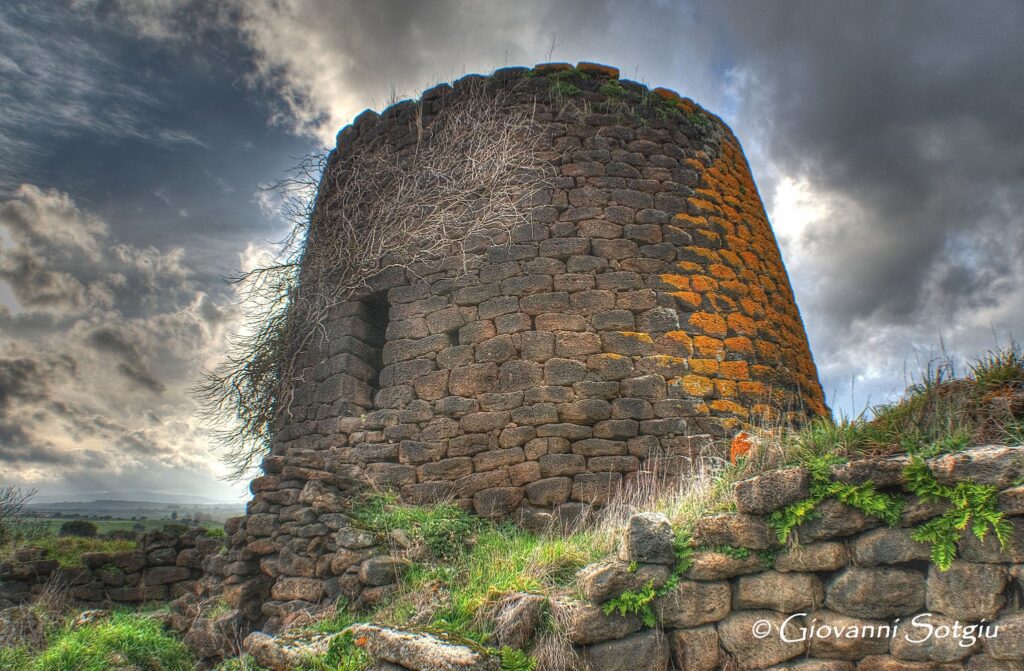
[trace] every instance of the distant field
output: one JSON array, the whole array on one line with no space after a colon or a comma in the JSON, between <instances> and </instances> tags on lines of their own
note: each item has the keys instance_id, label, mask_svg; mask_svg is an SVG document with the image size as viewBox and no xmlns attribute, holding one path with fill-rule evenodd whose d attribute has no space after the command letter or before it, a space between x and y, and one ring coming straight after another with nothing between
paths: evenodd
<instances>
[{"instance_id":1,"label":"distant field","mask_svg":"<svg viewBox=\"0 0 1024 671\"><path fill-rule=\"evenodd\" d=\"M132 530L135 524L140 524L147 530L159 528L169 524L179 524L179 522L167 518L161 519L147 519L139 520L121 519L101 520L82 518L48 518L37 520L45 523L48 531L55 534L59 531L61 525L65 522L74 519L83 519L96 525L100 534L115 530ZM204 528L218 528L223 527L223 523L210 521L201 523Z\"/></svg>"}]
</instances>

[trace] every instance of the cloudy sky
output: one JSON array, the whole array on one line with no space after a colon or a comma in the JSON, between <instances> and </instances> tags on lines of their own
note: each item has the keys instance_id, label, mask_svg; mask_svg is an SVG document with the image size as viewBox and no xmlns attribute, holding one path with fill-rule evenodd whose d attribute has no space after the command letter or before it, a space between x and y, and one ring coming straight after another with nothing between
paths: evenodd
<instances>
[{"instance_id":1,"label":"cloudy sky","mask_svg":"<svg viewBox=\"0 0 1024 671\"><path fill-rule=\"evenodd\" d=\"M361 111L467 73L552 60L590 60L617 65L623 76L678 90L726 119L743 143L784 252L830 405L848 414L893 398L940 349L967 359L1024 332L1024 5L1017 2L713 2L536 2L272 0L91 0L14 2L0 4L0 484L30 485L49 495L107 492L185 492L222 500L240 497L245 487L220 480L217 455L188 390L204 367L216 361L238 320L234 297L222 281L280 240L287 229L264 185L280 178L303 154L332 144L335 133Z\"/></svg>"}]
</instances>

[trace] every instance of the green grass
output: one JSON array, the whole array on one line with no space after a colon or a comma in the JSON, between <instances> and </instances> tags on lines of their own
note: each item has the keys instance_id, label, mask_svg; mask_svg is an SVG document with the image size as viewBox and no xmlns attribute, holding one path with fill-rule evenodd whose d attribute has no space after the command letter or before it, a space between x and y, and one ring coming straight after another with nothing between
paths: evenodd
<instances>
[{"instance_id":1,"label":"green grass","mask_svg":"<svg viewBox=\"0 0 1024 671\"><path fill-rule=\"evenodd\" d=\"M47 648L35 656L21 651L0 651L0 671L107 671L116 666L135 666L141 669L156 671L192 671L194 663L184 643L164 632L160 621L128 612L117 612L110 618L74 629L66 628L55 634Z\"/></svg>"},{"instance_id":2,"label":"green grass","mask_svg":"<svg viewBox=\"0 0 1024 671\"><path fill-rule=\"evenodd\" d=\"M135 541L96 538L45 536L31 541L23 545L8 544L0 549L0 560L7 558L20 547L35 547L45 549L47 557L57 560L62 567L73 567L81 565L81 554L89 552L118 552L136 549L137 545Z\"/></svg>"}]
</instances>

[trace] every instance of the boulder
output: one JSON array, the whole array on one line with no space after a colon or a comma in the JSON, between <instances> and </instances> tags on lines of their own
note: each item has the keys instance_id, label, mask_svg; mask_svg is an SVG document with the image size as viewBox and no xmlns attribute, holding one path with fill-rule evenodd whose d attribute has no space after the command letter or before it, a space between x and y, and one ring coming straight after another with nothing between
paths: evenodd
<instances>
[{"instance_id":1,"label":"boulder","mask_svg":"<svg viewBox=\"0 0 1024 671\"><path fill-rule=\"evenodd\" d=\"M276 637L260 632L253 632L244 639L242 649L252 657L259 665L273 671L291 671L301 667L308 657L322 655L327 652L331 642L338 634L327 634L315 632L297 632L287 632Z\"/></svg>"}]
</instances>

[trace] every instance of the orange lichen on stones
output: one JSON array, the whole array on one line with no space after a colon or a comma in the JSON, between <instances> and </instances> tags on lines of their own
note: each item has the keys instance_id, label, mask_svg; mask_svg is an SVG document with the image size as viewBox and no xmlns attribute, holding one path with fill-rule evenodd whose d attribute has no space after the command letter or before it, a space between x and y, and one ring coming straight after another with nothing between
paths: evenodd
<instances>
[{"instance_id":1,"label":"orange lichen on stones","mask_svg":"<svg viewBox=\"0 0 1024 671\"><path fill-rule=\"evenodd\" d=\"M707 335L723 337L727 334L727 328L726 321L721 315L711 313L699 312L691 315L688 321L692 326L700 330Z\"/></svg>"},{"instance_id":2,"label":"orange lichen on stones","mask_svg":"<svg viewBox=\"0 0 1024 671\"><path fill-rule=\"evenodd\" d=\"M764 398L767 394L767 388L763 383L756 381L740 381L738 384L738 388L741 395L754 398Z\"/></svg>"},{"instance_id":3,"label":"orange lichen on stones","mask_svg":"<svg viewBox=\"0 0 1024 671\"><path fill-rule=\"evenodd\" d=\"M663 99L672 102L681 103L684 99L675 91L661 87L657 87L650 92L658 96Z\"/></svg>"},{"instance_id":4,"label":"orange lichen on stones","mask_svg":"<svg viewBox=\"0 0 1024 671\"><path fill-rule=\"evenodd\" d=\"M688 158L683 161L685 165L694 169L698 171L704 171L705 167L703 163L693 158Z\"/></svg>"},{"instance_id":5,"label":"orange lichen on stones","mask_svg":"<svg viewBox=\"0 0 1024 671\"><path fill-rule=\"evenodd\" d=\"M653 344L653 341L650 335L646 333L639 332L619 331L620 335L627 337L636 339L649 344Z\"/></svg>"},{"instance_id":6,"label":"orange lichen on stones","mask_svg":"<svg viewBox=\"0 0 1024 671\"><path fill-rule=\"evenodd\" d=\"M540 74L546 74L563 71L570 71L574 69L573 64L562 62L552 62L550 63L542 63L534 66L534 71Z\"/></svg>"},{"instance_id":7,"label":"orange lichen on stones","mask_svg":"<svg viewBox=\"0 0 1024 671\"><path fill-rule=\"evenodd\" d=\"M726 398L731 398L736 396L737 388L735 381L726 379L716 379L715 383L718 396Z\"/></svg>"},{"instance_id":8,"label":"orange lichen on stones","mask_svg":"<svg viewBox=\"0 0 1024 671\"><path fill-rule=\"evenodd\" d=\"M705 200L694 197L688 197L687 202L691 209L695 210L699 213L705 213L716 214L720 213L720 208L716 205Z\"/></svg>"},{"instance_id":9,"label":"orange lichen on stones","mask_svg":"<svg viewBox=\"0 0 1024 671\"><path fill-rule=\"evenodd\" d=\"M727 316L726 320L730 329L736 332L738 335L753 336L757 334L757 329L754 320L746 316L739 313L732 313Z\"/></svg>"},{"instance_id":10,"label":"orange lichen on stones","mask_svg":"<svg viewBox=\"0 0 1024 671\"><path fill-rule=\"evenodd\" d=\"M736 278L736 274L734 270L722 264L710 264L708 270L711 275L720 280L731 280Z\"/></svg>"},{"instance_id":11,"label":"orange lichen on stones","mask_svg":"<svg viewBox=\"0 0 1024 671\"><path fill-rule=\"evenodd\" d=\"M692 261L676 261L676 268L678 268L685 273L699 273L704 271L704 266L701 265Z\"/></svg>"},{"instance_id":12,"label":"orange lichen on stones","mask_svg":"<svg viewBox=\"0 0 1024 671\"><path fill-rule=\"evenodd\" d=\"M694 292L684 291L679 291L675 292L670 292L670 294L690 308L693 309L700 307L702 300L700 294Z\"/></svg>"},{"instance_id":13,"label":"orange lichen on stones","mask_svg":"<svg viewBox=\"0 0 1024 671\"><path fill-rule=\"evenodd\" d=\"M716 399L711 401L709 405L711 409L716 412L730 413L742 417L748 417L749 411L745 407L733 401L725 399Z\"/></svg>"},{"instance_id":14,"label":"orange lichen on stones","mask_svg":"<svg viewBox=\"0 0 1024 671\"><path fill-rule=\"evenodd\" d=\"M702 359L694 358L689 361L691 371L695 374L709 376L717 374L719 371L719 362L715 359Z\"/></svg>"},{"instance_id":15,"label":"orange lichen on stones","mask_svg":"<svg viewBox=\"0 0 1024 671\"><path fill-rule=\"evenodd\" d=\"M619 69L611 66L590 62L579 62L576 67L580 72L599 77L618 79L620 75Z\"/></svg>"},{"instance_id":16,"label":"orange lichen on stones","mask_svg":"<svg viewBox=\"0 0 1024 671\"><path fill-rule=\"evenodd\" d=\"M662 282L680 290L690 290L690 279L687 277L674 274L664 274L660 275Z\"/></svg>"},{"instance_id":17,"label":"orange lichen on stones","mask_svg":"<svg viewBox=\"0 0 1024 671\"><path fill-rule=\"evenodd\" d=\"M737 336L724 339L724 345L726 349L731 352L736 352L744 354L754 354L754 347L752 342L748 337Z\"/></svg>"},{"instance_id":18,"label":"orange lichen on stones","mask_svg":"<svg viewBox=\"0 0 1024 671\"><path fill-rule=\"evenodd\" d=\"M714 391L714 384L712 380L706 377L697 375L686 375L681 378L680 383L687 394L697 397L708 397L712 395Z\"/></svg>"},{"instance_id":19,"label":"orange lichen on stones","mask_svg":"<svg viewBox=\"0 0 1024 671\"><path fill-rule=\"evenodd\" d=\"M743 458L750 453L754 446L753 442L750 437L746 432L739 432L733 438L730 448L730 462L735 465Z\"/></svg>"},{"instance_id":20,"label":"orange lichen on stones","mask_svg":"<svg viewBox=\"0 0 1024 671\"><path fill-rule=\"evenodd\" d=\"M719 366L719 372L722 377L734 380L745 380L749 378L749 369L746 361L723 361Z\"/></svg>"},{"instance_id":21,"label":"orange lichen on stones","mask_svg":"<svg viewBox=\"0 0 1024 671\"><path fill-rule=\"evenodd\" d=\"M693 338L694 347L696 352L702 357L719 358L723 357L725 351L723 342L719 339L714 338L702 335L698 335Z\"/></svg>"},{"instance_id":22,"label":"orange lichen on stones","mask_svg":"<svg viewBox=\"0 0 1024 671\"><path fill-rule=\"evenodd\" d=\"M691 277L691 288L696 291L701 293L705 293L717 290L719 285L717 281L709 277L701 275Z\"/></svg>"}]
</instances>

